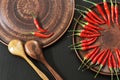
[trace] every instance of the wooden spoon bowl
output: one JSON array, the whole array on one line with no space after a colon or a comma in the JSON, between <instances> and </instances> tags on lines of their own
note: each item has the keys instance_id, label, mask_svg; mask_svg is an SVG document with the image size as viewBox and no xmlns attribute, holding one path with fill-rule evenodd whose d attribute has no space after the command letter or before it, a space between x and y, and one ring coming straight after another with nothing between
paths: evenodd
<instances>
[{"instance_id":1,"label":"wooden spoon bowl","mask_svg":"<svg viewBox=\"0 0 120 80\"><path fill-rule=\"evenodd\" d=\"M28 55L34 59L40 61L44 64L54 77L55 79L56 80L63 80L61 76L50 66L46 60L42 51L42 48L37 41L33 40L29 40L31 41L27 41L25 45L25 50Z\"/></svg>"},{"instance_id":2,"label":"wooden spoon bowl","mask_svg":"<svg viewBox=\"0 0 120 80\"><path fill-rule=\"evenodd\" d=\"M43 80L49 80L45 74L40 70L31 62L29 58L27 58L26 54L25 54L22 42L19 40L14 39L16 40L11 40L9 44L8 45L8 49L11 53L12 54L20 57L24 59L24 61L25 59L27 63L28 61L28 63L35 71Z\"/></svg>"}]
</instances>

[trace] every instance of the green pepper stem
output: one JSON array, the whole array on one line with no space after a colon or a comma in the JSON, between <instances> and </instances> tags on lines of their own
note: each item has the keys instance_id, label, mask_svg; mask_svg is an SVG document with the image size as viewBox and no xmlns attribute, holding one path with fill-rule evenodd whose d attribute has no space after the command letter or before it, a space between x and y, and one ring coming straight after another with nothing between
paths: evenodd
<instances>
[{"instance_id":1,"label":"green pepper stem","mask_svg":"<svg viewBox=\"0 0 120 80\"><path fill-rule=\"evenodd\" d=\"M38 16L34 16L36 15L32 12L31 14L33 18L36 18Z\"/></svg>"},{"instance_id":2,"label":"green pepper stem","mask_svg":"<svg viewBox=\"0 0 120 80\"><path fill-rule=\"evenodd\" d=\"M81 71L84 71L90 68L97 66L98 65L92 65L94 64L90 65L86 68Z\"/></svg>"},{"instance_id":3,"label":"green pepper stem","mask_svg":"<svg viewBox=\"0 0 120 80\"><path fill-rule=\"evenodd\" d=\"M80 23L75 17L74 19L80 26L84 28L85 25Z\"/></svg>"},{"instance_id":4,"label":"green pepper stem","mask_svg":"<svg viewBox=\"0 0 120 80\"><path fill-rule=\"evenodd\" d=\"M116 68L114 69L117 79L118 80L119 80L119 79Z\"/></svg>"},{"instance_id":5,"label":"green pepper stem","mask_svg":"<svg viewBox=\"0 0 120 80\"><path fill-rule=\"evenodd\" d=\"M84 30L68 30L68 32L82 32Z\"/></svg>"},{"instance_id":6,"label":"green pepper stem","mask_svg":"<svg viewBox=\"0 0 120 80\"><path fill-rule=\"evenodd\" d=\"M83 0L83 1L93 4L94 6L98 5L96 3L88 0Z\"/></svg>"},{"instance_id":7,"label":"green pepper stem","mask_svg":"<svg viewBox=\"0 0 120 80\"><path fill-rule=\"evenodd\" d=\"M106 2L106 0L103 0L103 2Z\"/></svg>"},{"instance_id":8,"label":"green pepper stem","mask_svg":"<svg viewBox=\"0 0 120 80\"><path fill-rule=\"evenodd\" d=\"M80 70L84 63L86 59L87 58L84 58L81 64L78 68L78 70Z\"/></svg>"},{"instance_id":9,"label":"green pepper stem","mask_svg":"<svg viewBox=\"0 0 120 80\"><path fill-rule=\"evenodd\" d=\"M111 6L113 6L113 2L114 1L110 0Z\"/></svg>"},{"instance_id":10,"label":"green pepper stem","mask_svg":"<svg viewBox=\"0 0 120 80\"><path fill-rule=\"evenodd\" d=\"M81 5L77 5L75 6L79 6L83 8L84 8L89 11L93 11L91 9Z\"/></svg>"},{"instance_id":11,"label":"green pepper stem","mask_svg":"<svg viewBox=\"0 0 120 80\"><path fill-rule=\"evenodd\" d=\"M80 21L80 22L85 24L86 25L89 23L81 20Z\"/></svg>"},{"instance_id":12,"label":"green pepper stem","mask_svg":"<svg viewBox=\"0 0 120 80\"><path fill-rule=\"evenodd\" d=\"M80 42L78 42L74 44L69 45L68 47L73 47L73 46L81 44L81 40Z\"/></svg>"},{"instance_id":13,"label":"green pepper stem","mask_svg":"<svg viewBox=\"0 0 120 80\"><path fill-rule=\"evenodd\" d=\"M115 6L119 6L117 4L117 0L115 0Z\"/></svg>"},{"instance_id":14,"label":"green pepper stem","mask_svg":"<svg viewBox=\"0 0 120 80\"><path fill-rule=\"evenodd\" d=\"M113 80L113 72L112 68L110 68L111 78L111 80Z\"/></svg>"},{"instance_id":15,"label":"green pepper stem","mask_svg":"<svg viewBox=\"0 0 120 80\"><path fill-rule=\"evenodd\" d=\"M95 79L101 70L103 66L104 65L100 65L100 67L98 71L94 77Z\"/></svg>"}]
</instances>

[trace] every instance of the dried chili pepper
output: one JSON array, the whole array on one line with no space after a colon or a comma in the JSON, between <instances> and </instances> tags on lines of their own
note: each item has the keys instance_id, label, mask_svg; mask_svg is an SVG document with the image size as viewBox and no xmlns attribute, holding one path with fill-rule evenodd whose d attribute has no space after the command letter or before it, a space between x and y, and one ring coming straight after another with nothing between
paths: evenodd
<instances>
[{"instance_id":1,"label":"dried chili pepper","mask_svg":"<svg viewBox=\"0 0 120 80\"><path fill-rule=\"evenodd\" d=\"M46 32L48 31L44 29L40 26L36 16L32 13L33 20L36 27L40 32Z\"/></svg>"},{"instance_id":2,"label":"dried chili pepper","mask_svg":"<svg viewBox=\"0 0 120 80\"><path fill-rule=\"evenodd\" d=\"M116 23L119 27L119 13L117 1L115 0L115 16L116 14L115 19Z\"/></svg>"},{"instance_id":3,"label":"dried chili pepper","mask_svg":"<svg viewBox=\"0 0 120 80\"><path fill-rule=\"evenodd\" d=\"M39 32L31 32L32 35L42 38L47 38L51 37L54 33L47 34L43 34Z\"/></svg>"},{"instance_id":4,"label":"dried chili pepper","mask_svg":"<svg viewBox=\"0 0 120 80\"><path fill-rule=\"evenodd\" d=\"M112 0L110 0L111 4L111 17L113 24L115 21L114 22L115 13L115 7Z\"/></svg>"},{"instance_id":5,"label":"dried chili pepper","mask_svg":"<svg viewBox=\"0 0 120 80\"><path fill-rule=\"evenodd\" d=\"M104 67L106 63L109 56L109 54L110 50L106 50L105 53L102 54L104 54L107 53L104 59L102 58L104 57L103 55L101 59L101 56L98 58L97 63L101 64L100 65L99 69L94 77L95 79L103 67L103 65Z\"/></svg>"},{"instance_id":6,"label":"dried chili pepper","mask_svg":"<svg viewBox=\"0 0 120 80\"><path fill-rule=\"evenodd\" d=\"M107 22L107 19L105 13L103 11L102 7L100 5L88 0L83 0L83 1L93 4L97 9L102 16L105 21Z\"/></svg>"},{"instance_id":7,"label":"dried chili pepper","mask_svg":"<svg viewBox=\"0 0 120 80\"><path fill-rule=\"evenodd\" d=\"M105 0L103 0L103 3L105 11L107 15L108 20L107 23L109 27L111 25L110 21L111 23L110 19L111 20L110 16L110 12L107 1Z\"/></svg>"},{"instance_id":8,"label":"dried chili pepper","mask_svg":"<svg viewBox=\"0 0 120 80\"><path fill-rule=\"evenodd\" d=\"M94 17L99 21L104 24L106 22L100 18L93 10L84 6L78 5L76 6L79 6L86 9L87 11L88 9L88 13L91 13L93 17Z\"/></svg>"},{"instance_id":9,"label":"dried chili pepper","mask_svg":"<svg viewBox=\"0 0 120 80\"><path fill-rule=\"evenodd\" d=\"M85 61L91 57L91 56L95 54L95 52L100 48L97 47L95 48L91 51L87 53L86 54L83 59L82 63L79 67L78 70L81 68Z\"/></svg>"}]
</instances>

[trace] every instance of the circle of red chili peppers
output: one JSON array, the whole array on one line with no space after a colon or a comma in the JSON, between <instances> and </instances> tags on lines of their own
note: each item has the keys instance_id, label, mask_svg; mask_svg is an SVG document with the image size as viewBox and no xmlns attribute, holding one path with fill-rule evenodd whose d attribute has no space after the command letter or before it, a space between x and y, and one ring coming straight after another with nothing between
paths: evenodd
<instances>
[{"instance_id":1,"label":"circle of red chili peppers","mask_svg":"<svg viewBox=\"0 0 120 80\"><path fill-rule=\"evenodd\" d=\"M100 36L104 36L105 35L101 35L100 30L101 32L105 30L104 28L100 27L100 25L105 24L107 24L109 29L110 27L111 29L111 23L115 23L118 27L119 28L120 28L119 21L119 15L118 4L116 0L115 1L113 4L113 0L110 0L110 2L108 2L105 0L101 3L101 5L91 1L92 0L83 0L83 1L91 4L95 6L100 16L94 11L91 9L84 6L78 5L76 5L80 7L85 9L83 10L82 10L75 8L76 11L80 13L81 16L82 14L82 19L78 20L79 19L74 18L75 22L77 22L80 26L82 28L75 30L70 30L70 32L74 32L74 36L76 36L80 37L80 41L74 44L70 45L71 49L74 49L83 51L87 51L87 52L83 57L83 59L82 63L78 69L79 69L83 68L87 63L88 65L89 66L81 71L83 71L92 67L98 66L99 69L94 77L95 78L96 78L100 71L107 65L108 70L109 69L111 77L111 80L113 80L113 75L116 75L117 80L119 80L118 73L120 69L120 50L117 48L111 50L111 48L101 49L100 45L103 45L101 44L94 44ZM103 7L101 6L102 4L103 6ZM111 5L110 7L108 6ZM88 51L86 50L90 50Z\"/></svg>"}]
</instances>

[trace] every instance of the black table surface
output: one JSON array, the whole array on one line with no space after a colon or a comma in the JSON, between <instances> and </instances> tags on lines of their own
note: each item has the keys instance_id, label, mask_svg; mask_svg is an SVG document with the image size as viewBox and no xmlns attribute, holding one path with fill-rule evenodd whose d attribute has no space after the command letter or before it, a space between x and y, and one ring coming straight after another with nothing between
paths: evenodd
<instances>
[{"instance_id":1,"label":"black table surface","mask_svg":"<svg viewBox=\"0 0 120 80\"><path fill-rule=\"evenodd\" d=\"M62 76L64 80L110 80L110 76L98 75L99 76L95 79L93 78L96 73L90 70L87 70L83 72L80 69L79 71L77 70L81 62L77 57L74 50L69 50L71 49L67 47L71 44L72 44L72 37L66 37L72 34L68 32L66 32L57 42L50 46L44 49L43 50L45 57L50 65ZM0 44L0 80L41 80L41 79L35 72L27 63L27 62L19 57L11 55L8 50L6 46L1 43ZM54 80L54 79L49 71L39 62L29 57L36 66L41 70L48 76L50 80ZM75 0L75 2L77 5L81 5L86 6L88 7L92 5L86 3L81 0ZM69 28L69 29L73 29L75 23L73 20ZM76 17L76 19L79 15L76 11L74 17ZM103 1L101 0L91 0L97 2Z\"/></svg>"}]
</instances>

